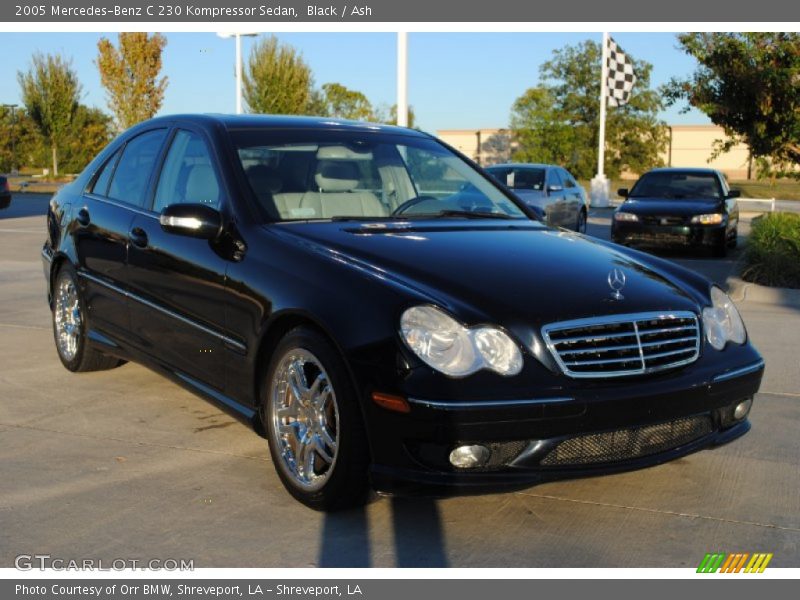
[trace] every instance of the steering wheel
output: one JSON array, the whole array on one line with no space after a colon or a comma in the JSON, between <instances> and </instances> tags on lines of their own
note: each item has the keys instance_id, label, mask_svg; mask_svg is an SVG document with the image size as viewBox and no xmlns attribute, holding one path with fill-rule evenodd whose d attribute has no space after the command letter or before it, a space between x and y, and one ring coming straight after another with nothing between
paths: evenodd
<instances>
[{"instance_id":1,"label":"steering wheel","mask_svg":"<svg viewBox=\"0 0 800 600\"><path fill-rule=\"evenodd\" d=\"M437 202L439 201L436 197L428 195L422 195L410 199L406 201L401 204L391 212L390 216L397 216L403 214L411 208L417 205L427 201L433 201Z\"/></svg>"}]
</instances>

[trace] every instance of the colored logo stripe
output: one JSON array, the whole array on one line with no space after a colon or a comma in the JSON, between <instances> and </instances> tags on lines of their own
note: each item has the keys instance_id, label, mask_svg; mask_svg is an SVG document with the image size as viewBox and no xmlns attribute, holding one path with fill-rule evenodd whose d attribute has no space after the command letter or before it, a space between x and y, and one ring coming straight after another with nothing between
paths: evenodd
<instances>
[{"instance_id":1,"label":"colored logo stripe","mask_svg":"<svg viewBox=\"0 0 800 600\"><path fill-rule=\"evenodd\" d=\"M696 573L713 573L718 571L721 573L737 573L742 572L743 567L745 573L763 573L773 556L773 553L735 553L731 554L721 553L707 553L704 557L697 569Z\"/></svg>"}]
</instances>

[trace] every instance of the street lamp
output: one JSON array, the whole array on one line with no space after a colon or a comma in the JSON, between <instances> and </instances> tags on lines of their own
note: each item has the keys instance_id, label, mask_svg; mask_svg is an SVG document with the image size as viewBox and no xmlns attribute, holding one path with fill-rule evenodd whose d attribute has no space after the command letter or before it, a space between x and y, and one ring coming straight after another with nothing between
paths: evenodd
<instances>
[{"instance_id":1,"label":"street lamp","mask_svg":"<svg viewBox=\"0 0 800 600\"><path fill-rule=\"evenodd\" d=\"M16 165L16 110L19 106L16 104L3 104L2 107L11 111L12 121L12 132L11 136L12 154L12 160L11 171L12 173L17 170Z\"/></svg>"},{"instance_id":2,"label":"street lamp","mask_svg":"<svg viewBox=\"0 0 800 600\"><path fill-rule=\"evenodd\" d=\"M242 64L241 37L254 37L259 34L255 32L237 32L233 33L229 32L222 32L217 34L220 38L235 38L236 57L235 68L236 102L236 114L242 114L243 110L242 105Z\"/></svg>"}]
</instances>

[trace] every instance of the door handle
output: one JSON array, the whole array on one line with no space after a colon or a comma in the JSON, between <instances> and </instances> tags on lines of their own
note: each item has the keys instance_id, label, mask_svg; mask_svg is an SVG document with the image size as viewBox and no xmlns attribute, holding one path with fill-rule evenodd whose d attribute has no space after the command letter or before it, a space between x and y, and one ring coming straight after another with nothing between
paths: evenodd
<instances>
[{"instance_id":1,"label":"door handle","mask_svg":"<svg viewBox=\"0 0 800 600\"><path fill-rule=\"evenodd\" d=\"M129 238L132 244L140 248L145 248L148 244L148 237L146 232L142 228L138 227L134 227L129 233Z\"/></svg>"},{"instance_id":2,"label":"door handle","mask_svg":"<svg viewBox=\"0 0 800 600\"><path fill-rule=\"evenodd\" d=\"M79 224L83 227L85 227L89 225L91 221L90 215L87 208L83 207L78 211L76 219Z\"/></svg>"}]
</instances>

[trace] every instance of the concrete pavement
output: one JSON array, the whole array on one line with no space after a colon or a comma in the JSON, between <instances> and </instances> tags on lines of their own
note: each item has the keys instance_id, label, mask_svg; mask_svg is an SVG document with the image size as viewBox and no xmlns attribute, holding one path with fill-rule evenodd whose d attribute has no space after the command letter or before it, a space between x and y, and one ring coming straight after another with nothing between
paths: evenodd
<instances>
[{"instance_id":1,"label":"concrete pavement","mask_svg":"<svg viewBox=\"0 0 800 600\"><path fill-rule=\"evenodd\" d=\"M133 363L108 372L74 375L63 369L54 350L39 256L44 227L41 209L47 198L29 198L0 213L0 532L0 566L12 566L16 554L46 553L63 558L193 558L197 567L414 566L504 567L571 566L598 567L695 567L707 551L774 552L772 566L797 566L800 561L800 438L796 433L800 410L800 371L797 357L800 310L745 302L741 307L752 337L767 360L767 375L752 414L753 431L734 443L645 470L604 477L545 484L521 492L446 499L377 499L361 510L327 516L307 510L284 492L272 467L265 441L212 405ZM724 263L702 257L670 257L719 279L733 268L737 256ZM592 215L590 233L607 236L607 216Z\"/></svg>"}]
</instances>

